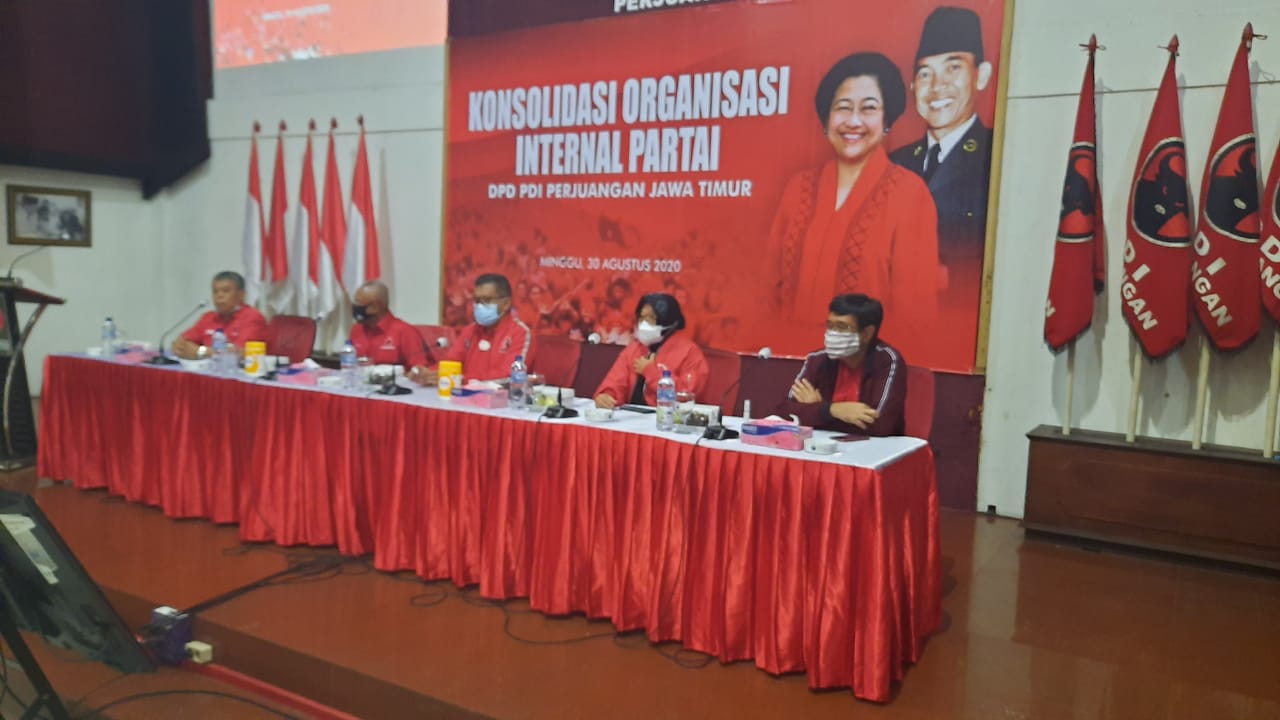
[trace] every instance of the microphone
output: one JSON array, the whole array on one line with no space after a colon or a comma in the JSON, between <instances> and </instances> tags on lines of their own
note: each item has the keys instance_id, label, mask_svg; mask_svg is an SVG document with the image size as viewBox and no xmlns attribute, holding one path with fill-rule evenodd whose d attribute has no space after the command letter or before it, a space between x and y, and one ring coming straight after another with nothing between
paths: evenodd
<instances>
[{"instance_id":1,"label":"microphone","mask_svg":"<svg viewBox=\"0 0 1280 720\"><path fill-rule=\"evenodd\" d=\"M772 351L770 347L766 346L761 348L758 352L757 356L762 359L770 359L772 356Z\"/></svg>"},{"instance_id":2,"label":"microphone","mask_svg":"<svg viewBox=\"0 0 1280 720\"><path fill-rule=\"evenodd\" d=\"M595 331L588 336L587 340L589 344L598 344L601 342L602 338L600 334Z\"/></svg>"},{"instance_id":3,"label":"microphone","mask_svg":"<svg viewBox=\"0 0 1280 720\"><path fill-rule=\"evenodd\" d=\"M12 261L4 278L4 280L13 282L20 286L22 281L14 279L13 274L15 268L18 263L24 259L30 256L45 250L50 246L44 245L20 254Z\"/></svg>"},{"instance_id":4,"label":"microphone","mask_svg":"<svg viewBox=\"0 0 1280 720\"><path fill-rule=\"evenodd\" d=\"M557 404L547 408L544 412L543 417L550 419L564 419L578 417L579 413L574 409L563 406L563 388L557 390Z\"/></svg>"},{"instance_id":5,"label":"microphone","mask_svg":"<svg viewBox=\"0 0 1280 720\"><path fill-rule=\"evenodd\" d=\"M723 423L723 404L728 398L730 393L741 384L741 375L723 393L718 406L721 408L721 416L718 423L714 425L710 425L704 430L703 439L723 441L724 440L734 439L740 436L739 432L725 427Z\"/></svg>"},{"instance_id":6,"label":"microphone","mask_svg":"<svg viewBox=\"0 0 1280 720\"><path fill-rule=\"evenodd\" d=\"M442 336L436 338L435 343L437 347L442 348L448 348L450 344L448 338L442 335Z\"/></svg>"},{"instance_id":7,"label":"microphone","mask_svg":"<svg viewBox=\"0 0 1280 720\"><path fill-rule=\"evenodd\" d=\"M384 381L381 386L376 392L376 394L391 396L407 395L412 393L412 389L395 383L394 372L390 378Z\"/></svg>"},{"instance_id":8,"label":"microphone","mask_svg":"<svg viewBox=\"0 0 1280 720\"><path fill-rule=\"evenodd\" d=\"M169 335L183 325L191 316L207 307L209 303L208 301L201 301L194 308L189 311L176 323L161 335L158 349L160 353L146 362L153 365L174 365L179 364L177 360L170 358L165 355L165 341Z\"/></svg>"}]
</instances>

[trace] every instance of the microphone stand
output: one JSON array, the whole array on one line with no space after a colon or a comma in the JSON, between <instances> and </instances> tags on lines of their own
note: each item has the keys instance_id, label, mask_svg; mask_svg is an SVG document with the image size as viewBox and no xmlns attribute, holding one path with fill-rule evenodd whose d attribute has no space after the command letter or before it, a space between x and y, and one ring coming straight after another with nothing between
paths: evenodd
<instances>
[{"instance_id":1,"label":"microphone stand","mask_svg":"<svg viewBox=\"0 0 1280 720\"><path fill-rule=\"evenodd\" d=\"M50 246L44 245L20 254L13 260L8 268L7 274L2 279L4 284L18 287L22 286L21 280L13 277L13 271L19 262L28 257L47 249Z\"/></svg>"},{"instance_id":2,"label":"microphone stand","mask_svg":"<svg viewBox=\"0 0 1280 720\"><path fill-rule=\"evenodd\" d=\"M386 380L376 392L377 394L389 396L397 396L410 394L414 391L410 388L402 386L395 382L394 371L390 378Z\"/></svg>"},{"instance_id":3,"label":"microphone stand","mask_svg":"<svg viewBox=\"0 0 1280 720\"><path fill-rule=\"evenodd\" d=\"M718 406L721 410L719 421L717 424L707 426L702 435L702 439L721 441L739 438L740 434L739 432L728 428L723 425L723 405L732 391L740 385L742 379L740 374L739 378L726 389L722 396Z\"/></svg>"},{"instance_id":4,"label":"microphone stand","mask_svg":"<svg viewBox=\"0 0 1280 720\"><path fill-rule=\"evenodd\" d=\"M578 417L579 413L574 409L563 406L563 390L562 388L557 391L557 404L546 409L543 414L543 417L549 419L566 419Z\"/></svg>"},{"instance_id":5,"label":"microphone stand","mask_svg":"<svg viewBox=\"0 0 1280 720\"><path fill-rule=\"evenodd\" d=\"M159 354L147 361L147 364L158 366L167 366L180 364L177 360L170 358L165 355L165 341L168 335L185 323L189 318L197 312L203 309L208 305L207 301L202 301L185 315L174 325L163 333L160 339L158 350Z\"/></svg>"}]
</instances>

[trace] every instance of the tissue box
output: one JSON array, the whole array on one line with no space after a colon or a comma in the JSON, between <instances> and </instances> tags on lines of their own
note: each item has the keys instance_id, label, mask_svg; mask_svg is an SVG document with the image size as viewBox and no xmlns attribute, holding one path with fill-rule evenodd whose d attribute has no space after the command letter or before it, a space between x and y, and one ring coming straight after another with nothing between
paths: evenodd
<instances>
[{"instance_id":1,"label":"tissue box","mask_svg":"<svg viewBox=\"0 0 1280 720\"><path fill-rule=\"evenodd\" d=\"M453 389L450 397L452 404L465 405L490 409L507 407L508 403L508 395L506 389L484 389L463 387Z\"/></svg>"},{"instance_id":2,"label":"tissue box","mask_svg":"<svg viewBox=\"0 0 1280 720\"><path fill-rule=\"evenodd\" d=\"M283 384L287 384L307 386L317 386L318 382L318 373L316 372L296 367L289 367L278 370L277 375L277 381Z\"/></svg>"},{"instance_id":3,"label":"tissue box","mask_svg":"<svg viewBox=\"0 0 1280 720\"><path fill-rule=\"evenodd\" d=\"M116 362L130 364L141 364L149 361L159 354L156 351L139 348L131 348L117 354L115 358Z\"/></svg>"},{"instance_id":4,"label":"tissue box","mask_svg":"<svg viewBox=\"0 0 1280 720\"><path fill-rule=\"evenodd\" d=\"M740 439L745 444L772 447L788 450L799 451L803 450L805 440L812 436L813 431L811 427L797 425L787 421L761 419L748 421L742 425Z\"/></svg>"}]
</instances>

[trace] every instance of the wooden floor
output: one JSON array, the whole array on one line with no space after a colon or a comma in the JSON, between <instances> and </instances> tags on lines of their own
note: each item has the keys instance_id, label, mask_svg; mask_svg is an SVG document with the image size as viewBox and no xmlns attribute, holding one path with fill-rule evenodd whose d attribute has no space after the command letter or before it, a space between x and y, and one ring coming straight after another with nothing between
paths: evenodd
<instances>
[{"instance_id":1,"label":"wooden floor","mask_svg":"<svg viewBox=\"0 0 1280 720\"><path fill-rule=\"evenodd\" d=\"M803 676L771 677L745 662L724 666L672 646L652 647L641 635L614 636L608 623L546 618L515 602L503 611L454 586L383 575L356 561L323 575L256 591L203 614L195 633L215 645L215 661L353 714L369 718L732 718L1045 719L1101 718L1191 720L1280 718L1280 579L1025 540L1017 522L944 510L941 527L945 569L944 625L886 707L857 701L846 691L810 692ZM188 606L282 569L290 559L277 548L244 549L233 528L166 519L159 511L64 486L37 488L33 475L10 477L19 488L30 489L73 549L129 622L141 625L154 605ZM114 717L270 717L267 713L203 699L220 714L184 715L157 699ZM56 660L48 664L55 686L61 688L65 671ZM139 687L137 678L122 678L113 692Z\"/></svg>"}]
</instances>

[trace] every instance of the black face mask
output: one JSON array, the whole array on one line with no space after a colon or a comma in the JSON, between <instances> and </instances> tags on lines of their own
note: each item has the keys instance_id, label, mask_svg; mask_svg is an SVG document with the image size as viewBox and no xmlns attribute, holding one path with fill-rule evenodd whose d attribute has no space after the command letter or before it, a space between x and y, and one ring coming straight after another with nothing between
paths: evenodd
<instances>
[{"instance_id":1,"label":"black face mask","mask_svg":"<svg viewBox=\"0 0 1280 720\"><path fill-rule=\"evenodd\" d=\"M352 313L353 319L357 322L364 322L369 316L368 309L369 305L360 305L352 304Z\"/></svg>"}]
</instances>

